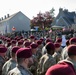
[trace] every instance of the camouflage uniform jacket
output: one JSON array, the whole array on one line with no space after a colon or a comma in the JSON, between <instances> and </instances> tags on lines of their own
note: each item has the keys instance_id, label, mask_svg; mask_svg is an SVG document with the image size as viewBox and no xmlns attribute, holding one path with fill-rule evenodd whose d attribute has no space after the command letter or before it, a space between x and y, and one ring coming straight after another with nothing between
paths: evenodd
<instances>
[{"instance_id":1,"label":"camouflage uniform jacket","mask_svg":"<svg viewBox=\"0 0 76 75\"><path fill-rule=\"evenodd\" d=\"M41 57L40 60L38 68L38 74L40 75L41 73L45 73L49 67L50 67L55 64L56 64L56 60L49 54L46 53L46 54Z\"/></svg>"},{"instance_id":2,"label":"camouflage uniform jacket","mask_svg":"<svg viewBox=\"0 0 76 75\"><path fill-rule=\"evenodd\" d=\"M16 67L16 61L11 58L3 65L2 71L2 75L7 75L7 73L11 70Z\"/></svg>"},{"instance_id":3,"label":"camouflage uniform jacket","mask_svg":"<svg viewBox=\"0 0 76 75\"><path fill-rule=\"evenodd\" d=\"M61 60L61 54L59 52L55 52L53 55L53 56L56 60L56 63Z\"/></svg>"},{"instance_id":4,"label":"camouflage uniform jacket","mask_svg":"<svg viewBox=\"0 0 76 75\"><path fill-rule=\"evenodd\" d=\"M62 59L63 60L67 58L68 56L67 49L67 45L62 51L61 55Z\"/></svg>"},{"instance_id":5,"label":"camouflage uniform jacket","mask_svg":"<svg viewBox=\"0 0 76 75\"><path fill-rule=\"evenodd\" d=\"M69 58L68 56L66 59L66 60L73 64L75 71L76 73L76 61L74 61L74 60Z\"/></svg>"},{"instance_id":6,"label":"camouflage uniform jacket","mask_svg":"<svg viewBox=\"0 0 76 75\"><path fill-rule=\"evenodd\" d=\"M7 75L32 75L32 73L28 70L23 67L24 66L19 65L18 66L10 71L9 72Z\"/></svg>"},{"instance_id":7,"label":"camouflage uniform jacket","mask_svg":"<svg viewBox=\"0 0 76 75\"><path fill-rule=\"evenodd\" d=\"M4 66L5 60L4 58L0 56L0 75L1 75L3 64Z\"/></svg>"},{"instance_id":8,"label":"camouflage uniform jacket","mask_svg":"<svg viewBox=\"0 0 76 75\"><path fill-rule=\"evenodd\" d=\"M37 67L38 63L37 56L33 54L32 56L33 60L33 63L29 69L31 72L31 73L36 74Z\"/></svg>"}]
</instances>

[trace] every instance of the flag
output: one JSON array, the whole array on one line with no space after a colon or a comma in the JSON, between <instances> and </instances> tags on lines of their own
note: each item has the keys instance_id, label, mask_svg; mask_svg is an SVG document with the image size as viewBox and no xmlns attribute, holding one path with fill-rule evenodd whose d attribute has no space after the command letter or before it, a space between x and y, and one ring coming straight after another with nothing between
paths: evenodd
<instances>
[{"instance_id":1,"label":"flag","mask_svg":"<svg viewBox=\"0 0 76 75\"><path fill-rule=\"evenodd\" d=\"M13 31L17 30L16 29L13 25L12 30Z\"/></svg>"}]
</instances>

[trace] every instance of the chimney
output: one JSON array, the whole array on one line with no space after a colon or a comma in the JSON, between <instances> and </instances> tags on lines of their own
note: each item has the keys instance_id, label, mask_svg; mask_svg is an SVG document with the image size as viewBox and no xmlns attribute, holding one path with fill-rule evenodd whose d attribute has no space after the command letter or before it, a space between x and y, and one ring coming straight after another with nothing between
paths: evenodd
<instances>
[{"instance_id":1,"label":"chimney","mask_svg":"<svg viewBox=\"0 0 76 75\"><path fill-rule=\"evenodd\" d=\"M3 20L3 17L0 19Z\"/></svg>"},{"instance_id":2,"label":"chimney","mask_svg":"<svg viewBox=\"0 0 76 75\"><path fill-rule=\"evenodd\" d=\"M59 12L62 12L63 10L63 8L59 8Z\"/></svg>"},{"instance_id":3,"label":"chimney","mask_svg":"<svg viewBox=\"0 0 76 75\"><path fill-rule=\"evenodd\" d=\"M7 18L9 18L9 14L7 14Z\"/></svg>"},{"instance_id":4,"label":"chimney","mask_svg":"<svg viewBox=\"0 0 76 75\"><path fill-rule=\"evenodd\" d=\"M5 14L4 19L6 19L6 15Z\"/></svg>"},{"instance_id":5,"label":"chimney","mask_svg":"<svg viewBox=\"0 0 76 75\"><path fill-rule=\"evenodd\" d=\"M65 12L68 12L68 9L64 9Z\"/></svg>"}]
</instances>

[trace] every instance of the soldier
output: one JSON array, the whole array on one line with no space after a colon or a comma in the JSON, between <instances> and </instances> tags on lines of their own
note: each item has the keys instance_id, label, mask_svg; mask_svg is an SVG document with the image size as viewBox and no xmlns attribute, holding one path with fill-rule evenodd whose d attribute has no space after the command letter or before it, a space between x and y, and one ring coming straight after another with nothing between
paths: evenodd
<instances>
[{"instance_id":1,"label":"soldier","mask_svg":"<svg viewBox=\"0 0 76 75\"><path fill-rule=\"evenodd\" d=\"M36 36L32 35L30 37L30 42L33 42L31 43L35 42L35 37Z\"/></svg>"},{"instance_id":2,"label":"soldier","mask_svg":"<svg viewBox=\"0 0 76 75\"><path fill-rule=\"evenodd\" d=\"M63 60L67 58L68 57L67 48L70 44L68 39L66 42L66 45L63 49L61 55L61 60Z\"/></svg>"},{"instance_id":3,"label":"soldier","mask_svg":"<svg viewBox=\"0 0 76 75\"><path fill-rule=\"evenodd\" d=\"M2 68L6 60L5 61L5 56L7 49L4 45L0 45L0 75L2 74Z\"/></svg>"},{"instance_id":4,"label":"soldier","mask_svg":"<svg viewBox=\"0 0 76 75\"><path fill-rule=\"evenodd\" d=\"M51 56L54 54L55 48L54 44L50 42L48 42L45 47L47 51L47 53L43 55L40 59L38 68L37 72L38 70L38 75L45 75L46 72L49 67L55 64L56 64L56 60Z\"/></svg>"},{"instance_id":5,"label":"soldier","mask_svg":"<svg viewBox=\"0 0 76 75\"><path fill-rule=\"evenodd\" d=\"M69 62L73 64L75 71L76 73L76 45L72 44L74 45L69 45L67 50L68 54L68 57L66 58L67 62Z\"/></svg>"},{"instance_id":6,"label":"soldier","mask_svg":"<svg viewBox=\"0 0 76 75\"><path fill-rule=\"evenodd\" d=\"M76 75L73 65L70 63L62 62L53 66L48 69L45 75Z\"/></svg>"},{"instance_id":7,"label":"soldier","mask_svg":"<svg viewBox=\"0 0 76 75\"><path fill-rule=\"evenodd\" d=\"M67 45L63 50L61 54L62 58L62 60L67 58L68 57L67 48L70 44L76 44L76 38L74 37L72 38L66 42L66 46Z\"/></svg>"},{"instance_id":8,"label":"soldier","mask_svg":"<svg viewBox=\"0 0 76 75\"><path fill-rule=\"evenodd\" d=\"M58 43L53 44L55 45L55 51L53 55L53 56L56 60L56 63L61 60L61 54L59 52L60 48L60 44Z\"/></svg>"},{"instance_id":9,"label":"soldier","mask_svg":"<svg viewBox=\"0 0 76 75\"><path fill-rule=\"evenodd\" d=\"M3 66L2 71L2 75L7 75L9 71L16 67L16 63L17 65L16 60L16 55L15 55L17 51L20 47L16 46L14 46L11 51L11 57Z\"/></svg>"},{"instance_id":10,"label":"soldier","mask_svg":"<svg viewBox=\"0 0 76 75\"><path fill-rule=\"evenodd\" d=\"M37 70L38 60L36 55L38 46L36 43L33 43L30 45L32 49L32 53L33 63L30 68L30 71L34 74L32 75L37 75L36 70Z\"/></svg>"},{"instance_id":11,"label":"soldier","mask_svg":"<svg viewBox=\"0 0 76 75\"><path fill-rule=\"evenodd\" d=\"M32 75L32 74L28 69L28 67L33 63L30 61L32 61L31 55L32 57L32 52L31 48L20 48L16 53L17 59L17 63L18 63L17 67L16 67L10 71L9 72L7 75ZM30 64L29 65L30 62L32 63Z\"/></svg>"},{"instance_id":12,"label":"soldier","mask_svg":"<svg viewBox=\"0 0 76 75\"><path fill-rule=\"evenodd\" d=\"M11 42L11 46L10 47L9 46L7 51L6 54L7 57L9 58L7 59L11 58L10 52L11 52L12 47L16 46L16 40L12 40Z\"/></svg>"},{"instance_id":13,"label":"soldier","mask_svg":"<svg viewBox=\"0 0 76 75\"><path fill-rule=\"evenodd\" d=\"M31 43L32 42L27 41L24 43L24 47L29 47Z\"/></svg>"},{"instance_id":14,"label":"soldier","mask_svg":"<svg viewBox=\"0 0 76 75\"><path fill-rule=\"evenodd\" d=\"M42 41L40 40L37 41L38 47L38 49L36 54L38 59L39 62L40 57L41 59L42 53L42 46L43 48Z\"/></svg>"},{"instance_id":15,"label":"soldier","mask_svg":"<svg viewBox=\"0 0 76 75\"><path fill-rule=\"evenodd\" d=\"M42 55L46 54L47 50L46 51L45 45L42 49ZM46 43L51 42L52 42L52 40L48 38L46 39Z\"/></svg>"},{"instance_id":16,"label":"soldier","mask_svg":"<svg viewBox=\"0 0 76 75\"><path fill-rule=\"evenodd\" d=\"M17 44L21 49L23 46L24 41L20 40L19 40Z\"/></svg>"},{"instance_id":17,"label":"soldier","mask_svg":"<svg viewBox=\"0 0 76 75\"><path fill-rule=\"evenodd\" d=\"M60 45L60 49L59 53L61 54L63 48L61 46L62 42L62 38L57 38L55 43L61 44Z\"/></svg>"}]
</instances>

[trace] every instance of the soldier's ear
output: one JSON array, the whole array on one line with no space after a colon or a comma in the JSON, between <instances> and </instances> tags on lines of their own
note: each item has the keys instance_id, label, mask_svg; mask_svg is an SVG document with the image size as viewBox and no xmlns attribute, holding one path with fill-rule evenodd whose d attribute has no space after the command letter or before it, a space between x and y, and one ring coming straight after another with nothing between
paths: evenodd
<instances>
[{"instance_id":1,"label":"soldier's ear","mask_svg":"<svg viewBox=\"0 0 76 75\"><path fill-rule=\"evenodd\" d=\"M24 59L24 62L27 63L28 63L28 58Z\"/></svg>"}]
</instances>

